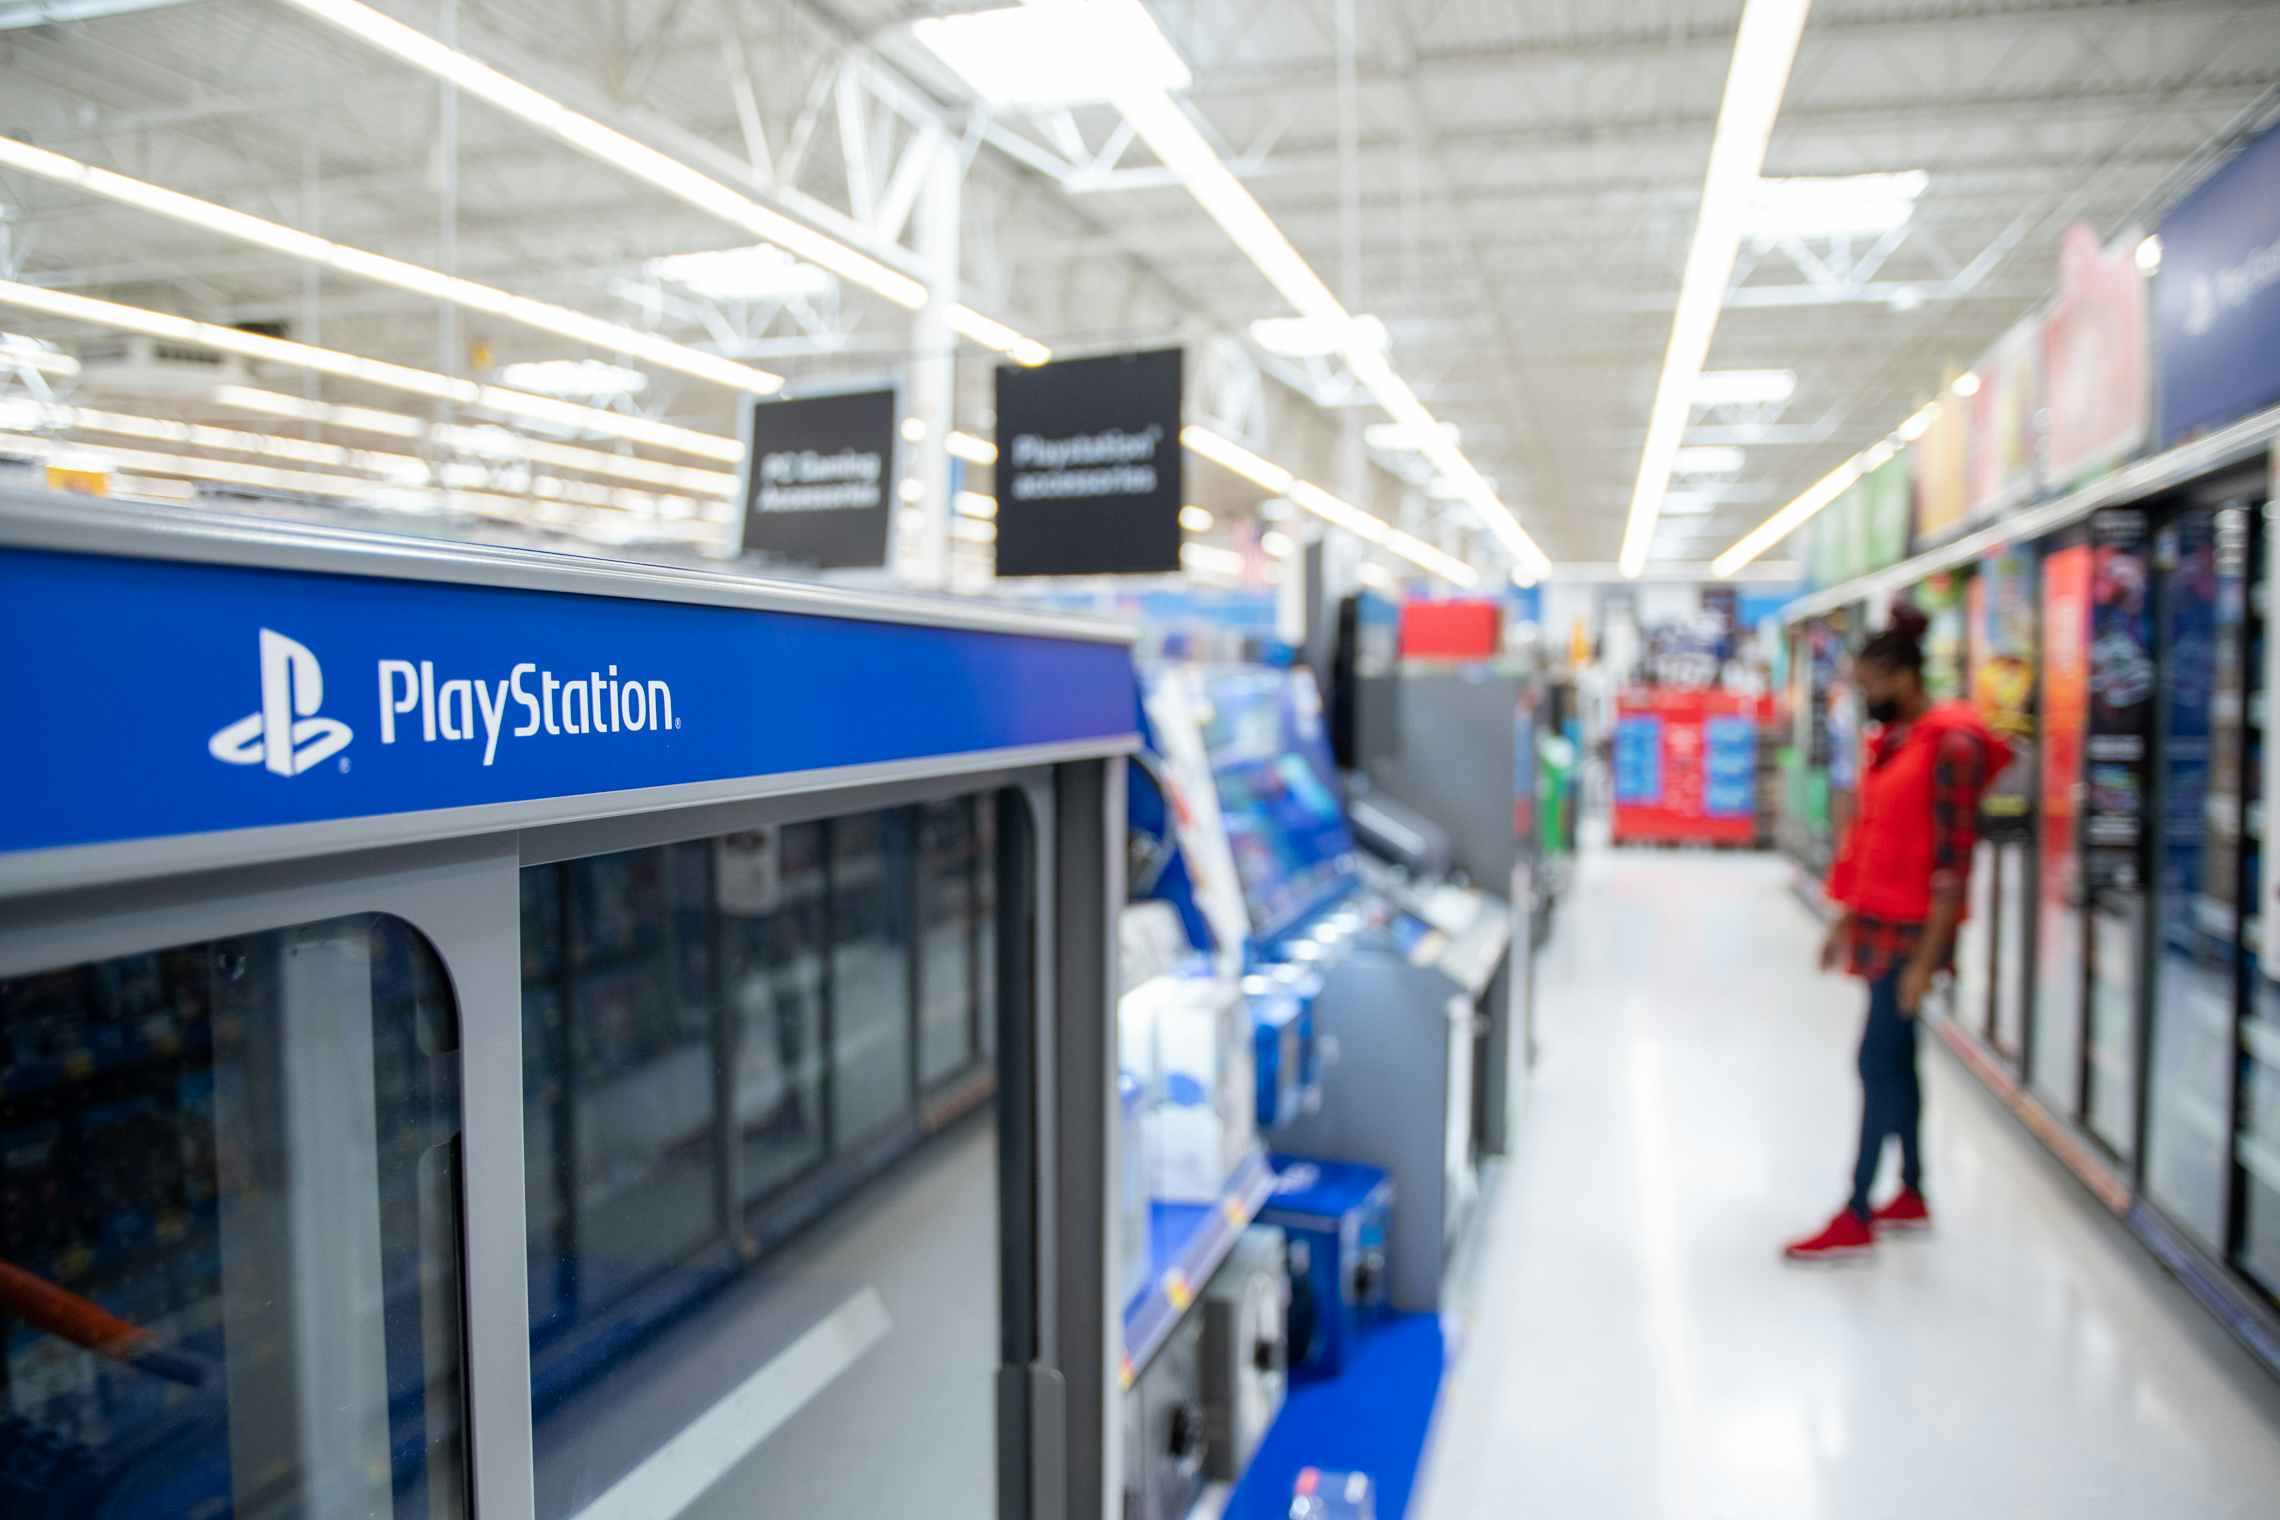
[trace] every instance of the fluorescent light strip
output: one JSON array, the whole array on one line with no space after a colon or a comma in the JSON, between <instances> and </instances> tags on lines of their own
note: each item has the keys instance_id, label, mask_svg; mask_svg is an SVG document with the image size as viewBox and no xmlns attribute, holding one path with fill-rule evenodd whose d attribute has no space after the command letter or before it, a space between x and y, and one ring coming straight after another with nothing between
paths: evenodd
<instances>
[{"instance_id":1,"label":"fluorescent light strip","mask_svg":"<svg viewBox=\"0 0 2280 1520\"><path fill-rule=\"evenodd\" d=\"M407 509L407 503L423 495L437 510L466 507L509 521L554 526L583 526L588 537L624 543L644 530L693 542L719 538L717 523L700 517L660 515L661 501L629 492L613 493L613 502L582 505L567 497L534 491L525 495L445 487L430 491L393 482L102 445L90 449L112 470L162 475L348 501L381 509ZM34 435L0 434L0 450L35 458L49 458L59 450L57 441Z\"/></svg>"},{"instance_id":2,"label":"fluorescent light strip","mask_svg":"<svg viewBox=\"0 0 2280 1520\"><path fill-rule=\"evenodd\" d=\"M1009 326L962 304L953 304L948 315L949 325L957 332L984 347L1004 354L1022 366L1033 367L1046 363L1051 357L1051 350L1041 343L1025 337Z\"/></svg>"},{"instance_id":3,"label":"fluorescent light strip","mask_svg":"<svg viewBox=\"0 0 2280 1520\"><path fill-rule=\"evenodd\" d=\"M945 436L945 448L953 456L972 464L983 465L994 465L999 457L996 443L973 434L954 430Z\"/></svg>"},{"instance_id":4,"label":"fluorescent light strip","mask_svg":"<svg viewBox=\"0 0 2280 1520\"><path fill-rule=\"evenodd\" d=\"M1190 424L1181 429L1182 446L1279 497L1285 497L1326 522L1356 535L1368 543L1385 547L1429 572L1467 588L1477 583L1479 574L1473 567L1414 536L1391 526L1380 518L1203 427ZM1187 525L1187 513L1200 509L1182 508L1183 525Z\"/></svg>"},{"instance_id":5,"label":"fluorescent light strip","mask_svg":"<svg viewBox=\"0 0 2280 1520\"><path fill-rule=\"evenodd\" d=\"M965 518L979 520L993 519L998 515L999 505L995 497L968 491L960 491L956 496L953 503L955 512Z\"/></svg>"},{"instance_id":6,"label":"fluorescent light strip","mask_svg":"<svg viewBox=\"0 0 2280 1520\"><path fill-rule=\"evenodd\" d=\"M1637 577L1645 569L1657 516L1721 310L1743 227L1811 0L1746 0L1713 139L1698 217L1632 498L1619 562L1626 576Z\"/></svg>"},{"instance_id":7,"label":"fluorescent light strip","mask_svg":"<svg viewBox=\"0 0 2280 1520\"><path fill-rule=\"evenodd\" d=\"M569 107L460 51L357 0L283 0L363 41L518 118L582 154L627 173L680 200L758 236L910 311L924 306L929 298L925 285L842 242L777 211L682 162ZM1006 336L1004 344L975 339L1025 364L1042 363L1049 354L1041 345L974 313L976 323L988 323Z\"/></svg>"},{"instance_id":8,"label":"fluorescent light strip","mask_svg":"<svg viewBox=\"0 0 2280 1520\"><path fill-rule=\"evenodd\" d=\"M218 386L214 398L218 404L247 411L296 419L347 431L367 431L405 437L425 437L446 448L480 458L525 460L703 495L730 496L738 489L735 475L532 438L496 428L441 424L431 426L412 416L357 407L339 406L245 386Z\"/></svg>"},{"instance_id":9,"label":"fluorescent light strip","mask_svg":"<svg viewBox=\"0 0 2280 1520\"><path fill-rule=\"evenodd\" d=\"M1 136L0 163L131 206L351 275L446 302L752 394L769 395L782 388L782 376L554 304L514 294L422 266L354 248Z\"/></svg>"},{"instance_id":10,"label":"fluorescent light strip","mask_svg":"<svg viewBox=\"0 0 2280 1520\"><path fill-rule=\"evenodd\" d=\"M1421 450L1514 556L1517 578L1529 584L1549 570L1549 561L1504 503L1393 369L1384 354L1363 337L1353 318L1206 141L1182 108L1163 91L1134 91L1116 101L1125 120L1277 290L1304 317L1320 321L1347 335L1340 350L1349 368L1394 422L1422 441Z\"/></svg>"},{"instance_id":11,"label":"fluorescent light strip","mask_svg":"<svg viewBox=\"0 0 2280 1520\"><path fill-rule=\"evenodd\" d=\"M1798 529L1867 474L1895 457L1903 447L1922 436L1936 416L1938 402L1925 404L1886 437L1841 464L1775 512L1712 561L1714 574L1729 578Z\"/></svg>"},{"instance_id":12,"label":"fluorescent light strip","mask_svg":"<svg viewBox=\"0 0 2280 1520\"><path fill-rule=\"evenodd\" d=\"M1235 550L1215 546L1192 543L1183 543L1180 556L1183 567L1191 571L1235 577L1242 573L1244 566L1243 556Z\"/></svg>"},{"instance_id":13,"label":"fluorescent light strip","mask_svg":"<svg viewBox=\"0 0 2280 1520\"><path fill-rule=\"evenodd\" d=\"M9 281L0 281L0 303L88 324L155 337L504 414L525 417L732 463L742 459L742 445L735 439L427 371L132 306Z\"/></svg>"}]
</instances>

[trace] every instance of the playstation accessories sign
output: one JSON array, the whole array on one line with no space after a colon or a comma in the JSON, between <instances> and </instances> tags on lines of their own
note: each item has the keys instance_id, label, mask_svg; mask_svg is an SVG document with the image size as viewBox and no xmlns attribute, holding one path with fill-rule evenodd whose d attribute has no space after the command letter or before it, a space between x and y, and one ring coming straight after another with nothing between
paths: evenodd
<instances>
[{"instance_id":1,"label":"playstation accessories sign","mask_svg":"<svg viewBox=\"0 0 2280 1520\"><path fill-rule=\"evenodd\" d=\"M2166 446L2280 402L2280 127L2267 130L2183 199L2163 219L2158 230L2162 255L2153 295L2154 348L2158 365L2162 441Z\"/></svg>"},{"instance_id":2,"label":"playstation accessories sign","mask_svg":"<svg viewBox=\"0 0 2280 1520\"><path fill-rule=\"evenodd\" d=\"M878 567L887 564L895 492L898 403L896 390L890 388L753 401L746 414L743 549L778 561L821 569Z\"/></svg>"},{"instance_id":3,"label":"playstation accessories sign","mask_svg":"<svg viewBox=\"0 0 2280 1520\"><path fill-rule=\"evenodd\" d=\"M1065 361L1032 368L1002 366L997 370L997 573L1002 576L1170 573L1180 569L1182 354L1177 349Z\"/></svg>"}]
</instances>

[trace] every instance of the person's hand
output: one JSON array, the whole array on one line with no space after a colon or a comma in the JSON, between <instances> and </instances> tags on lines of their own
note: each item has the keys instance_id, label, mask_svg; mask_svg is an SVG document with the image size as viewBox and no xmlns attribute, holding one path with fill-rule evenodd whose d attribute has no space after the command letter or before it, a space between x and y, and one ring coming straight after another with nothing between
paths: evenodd
<instances>
[{"instance_id":1,"label":"person's hand","mask_svg":"<svg viewBox=\"0 0 2280 1520\"><path fill-rule=\"evenodd\" d=\"M1898 989L1899 1009L1903 1017L1915 1017L1929 991L1934 971L1928 963L1912 959L1903 970Z\"/></svg>"},{"instance_id":2,"label":"person's hand","mask_svg":"<svg viewBox=\"0 0 2280 1520\"><path fill-rule=\"evenodd\" d=\"M1843 964L1850 941L1851 925L1849 917L1843 917L1832 925L1822 944L1819 955L1819 967L1824 972L1836 972Z\"/></svg>"}]
</instances>

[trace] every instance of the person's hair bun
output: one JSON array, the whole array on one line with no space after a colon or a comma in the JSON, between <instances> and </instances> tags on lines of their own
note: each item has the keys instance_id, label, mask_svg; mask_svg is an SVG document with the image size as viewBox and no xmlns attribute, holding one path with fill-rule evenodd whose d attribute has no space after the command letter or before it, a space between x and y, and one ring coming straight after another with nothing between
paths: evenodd
<instances>
[{"instance_id":1,"label":"person's hair bun","mask_svg":"<svg viewBox=\"0 0 2280 1520\"><path fill-rule=\"evenodd\" d=\"M1889 618L1891 629L1912 642L1920 641L1929 629L1930 617L1912 602L1903 600L1894 602L1890 609Z\"/></svg>"}]
</instances>

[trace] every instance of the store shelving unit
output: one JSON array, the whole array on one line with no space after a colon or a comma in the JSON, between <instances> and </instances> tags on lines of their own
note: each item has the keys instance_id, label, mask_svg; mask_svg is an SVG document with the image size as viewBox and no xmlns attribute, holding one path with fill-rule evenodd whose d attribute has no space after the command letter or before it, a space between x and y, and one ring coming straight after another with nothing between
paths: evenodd
<instances>
[{"instance_id":1,"label":"store shelving unit","mask_svg":"<svg viewBox=\"0 0 2280 1520\"><path fill-rule=\"evenodd\" d=\"M1191 1307L1273 1191L1274 1177L1262 1149L1250 1153L1229 1177L1218 1198L1209 1204L1151 1202L1148 1287L1126 1307L1123 1319L1124 1351L1118 1370L1120 1386L1128 1390Z\"/></svg>"}]
</instances>

